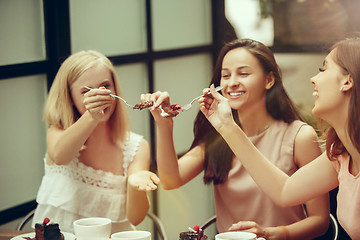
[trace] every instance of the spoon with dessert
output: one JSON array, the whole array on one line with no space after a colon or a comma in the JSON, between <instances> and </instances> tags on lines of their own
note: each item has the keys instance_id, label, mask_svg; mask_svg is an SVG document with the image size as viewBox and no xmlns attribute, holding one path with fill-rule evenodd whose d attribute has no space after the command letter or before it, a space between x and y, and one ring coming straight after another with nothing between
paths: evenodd
<instances>
[{"instance_id":1,"label":"spoon with dessert","mask_svg":"<svg viewBox=\"0 0 360 240\"><path fill-rule=\"evenodd\" d=\"M142 110L142 109L151 107L154 104L150 101L148 101L141 103L133 105L129 104L126 100L121 97L118 96L114 94L109 93L111 94L109 94L112 98L116 98L119 99L125 103L125 105L135 110ZM85 86L83 87L89 90L91 90L93 89L87 86Z\"/></svg>"}]
</instances>

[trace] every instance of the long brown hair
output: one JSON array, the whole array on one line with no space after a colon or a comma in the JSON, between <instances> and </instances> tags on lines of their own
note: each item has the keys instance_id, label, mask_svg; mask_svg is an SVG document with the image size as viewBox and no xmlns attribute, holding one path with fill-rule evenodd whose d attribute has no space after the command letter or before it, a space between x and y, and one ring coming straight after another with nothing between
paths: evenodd
<instances>
[{"instance_id":1,"label":"long brown hair","mask_svg":"<svg viewBox=\"0 0 360 240\"><path fill-rule=\"evenodd\" d=\"M288 96L283 86L282 82L281 73L271 50L263 44L257 41L249 39L243 39L239 40L235 40L224 45L218 56L213 75L210 85L213 84L217 87L220 83L221 77L222 63L225 56L230 50L238 48L243 48L247 50L256 57L262 66L265 74L273 73L275 80L273 87L266 92L266 108L269 114L275 119L284 121L288 123L301 118L294 105ZM212 183L216 184L223 183L227 180L228 173L231 168L233 153L224 140L211 125L203 114L199 111L195 120L194 129L194 139L191 148L201 144L205 144L205 160L204 167L205 171L203 179L205 183ZM235 122L241 127L236 110L232 110Z\"/></svg>"},{"instance_id":2,"label":"long brown hair","mask_svg":"<svg viewBox=\"0 0 360 240\"><path fill-rule=\"evenodd\" d=\"M347 119L347 131L351 140L352 144L356 147L357 151L360 152L360 125L359 123L360 115L360 56L359 52L360 46L360 37L355 37L339 41L332 46L330 50L334 50L334 59L335 63L339 65L342 69L352 77L353 82L353 86L350 93L349 113ZM337 156L347 151L346 150L336 133L334 129L330 126L327 131L325 135L326 143L326 148L329 159L333 159Z\"/></svg>"}]
</instances>

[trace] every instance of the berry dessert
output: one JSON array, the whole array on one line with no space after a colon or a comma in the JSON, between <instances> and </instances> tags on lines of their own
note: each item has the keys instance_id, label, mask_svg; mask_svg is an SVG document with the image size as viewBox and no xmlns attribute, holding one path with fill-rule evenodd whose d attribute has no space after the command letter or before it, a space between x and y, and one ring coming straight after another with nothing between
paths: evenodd
<instances>
[{"instance_id":1,"label":"berry dessert","mask_svg":"<svg viewBox=\"0 0 360 240\"><path fill-rule=\"evenodd\" d=\"M170 104L170 109L175 110L173 111L177 111L181 110L181 106L177 104L172 104L171 106Z\"/></svg>"},{"instance_id":2,"label":"berry dessert","mask_svg":"<svg viewBox=\"0 0 360 240\"><path fill-rule=\"evenodd\" d=\"M145 101L145 102L137 104L134 105L133 109L136 109L141 110L145 108L149 108L149 107L153 106L153 101Z\"/></svg>"},{"instance_id":3,"label":"berry dessert","mask_svg":"<svg viewBox=\"0 0 360 240\"><path fill-rule=\"evenodd\" d=\"M181 112L181 106L177 104L173 104L171 105L170 105L166 113L168 114L164 117L176 117L179 113L180 110ZM154 101L144 101L146 102L139 103L134 105L133 109L141 110L147 108L152 107L154 103L152 102Z\"/></svg>"},{"instance_id":4,"label":"berry dessert","mask_svg":"<svg viewBox=\"0 0 360 240\"><path fill-rule=\"evenodd\" d=\"M175 117L179 114L179 110L181 110L181 106L180 106L177 104L172 104L171 106L170 104L168 111L167 109L167 114L169 114L165 117L169 118L167 117Z\"/></svg>"},{"instance_id":5,"label":"berry dessert","mask_svg":"<svg viewBox=\"0 0 360 240\"><path fill-rule=\"evenodd\" d=\"M35 224L35 237L33 238L28 237L24 237L24 239L31 240L64 240L64 235L60 232L59 225L57 224L51 224L49 218L45 218L42 224L38 223Z\"/></svg>"},{"instance_id":6,"label":"berry dessert","mask_svg":"<svg viewBox=\"0 0 360 240\"><path fill-rule=\"evenodd\" d=\"M203 230L199 228L199 225L195 225L194 228L190 228L189 226L189 231L185 232L181 232L179 235L179 240L208 240L208 237L205 235Z\"/></svg>"}]
</instances>

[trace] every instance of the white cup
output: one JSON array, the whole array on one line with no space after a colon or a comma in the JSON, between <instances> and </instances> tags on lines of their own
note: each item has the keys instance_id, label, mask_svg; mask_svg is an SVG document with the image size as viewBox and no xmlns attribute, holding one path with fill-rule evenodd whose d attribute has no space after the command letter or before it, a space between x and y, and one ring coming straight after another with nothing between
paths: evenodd
<instances>
[{"instance_id":1,"label":"white cup","mask_svg":"<svg viewBox=\"0 0 360 240\"><path fill-rule=\"evenodd\" d=\"M110 236L111 232L111 220L107 218L84 218L74 221L74 223L73 223L75 235L77 239L78 240L108 240Z\"/></svg>"},{"instance_id":2,"label":"white cup","mask_svg":"<svg viewBox=\"0 0 360 240\"><path fill-rule=\"evenodd\" d=\"M226 232L222 233L215 235L215 240L249 240L264 239L262 238L256 238L256 234L248 232Z\"/></svg>"},{"instance_id":3,"label":"white cup","mask_svg":"<svg viewBox=\"0 0 360 240\"><path fill-rule=\"evenodd\" d=\"M147 231L143 231L138 230L134 231L126 231L115 233L111 235L111 240L147 240L151 240L151 233Z\"/></svg>"}]
</instances>

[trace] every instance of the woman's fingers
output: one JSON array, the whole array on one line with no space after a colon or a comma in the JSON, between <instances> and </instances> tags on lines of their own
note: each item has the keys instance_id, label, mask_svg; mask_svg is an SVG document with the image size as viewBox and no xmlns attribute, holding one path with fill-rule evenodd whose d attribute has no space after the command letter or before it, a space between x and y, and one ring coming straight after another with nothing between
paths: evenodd
<instances>
[{"instance_id":1,"label":"woman's fingers","mask_svg":"<svg viewBox=\"0 0 360 240\"><path fill-rule=\"evenodd\" d=\"M220 94L220 93L215 90L215 88L214 84L211 84L210 88L210 92L212 97L219 101L226 100L226 98Z\"/></svg>"},{"instance_id":2,"label":"woman's fingers","mask_svg":"<svg viewBox=\"0 0 360 240\"><path fill-rule=\"evenodd\" d=\"M132 174L129 178L128 180L131 185L136 188L140 191L150 191L158 189L156 184L160 183L160 180L155 173L145 170L144 170Z\"/></svg>"},{"instance_id":3,"label":"woman's fingers","mask_svg":"<svg viewBox=\"0 0 360 240\"><path fill-rule=\"evenodd\" d=\"M153 109L165 104L168 105L169 105L170 100L168 99L170 98L168 92L162 92L158 91L154 93L141 94L141 102L153 102Z\"/></svg>"},{"instance_id":4,"label":"woman's fingers","mask_svg":"<svg viewBox=\"0 0 360 240\"><path fill-rule=\"evenodd\" d=\"M109 96L111 93L111 91L110 90L105 88L106 87L102 87L100 88L95 88L90 90L86 92L84 96L87 97L99 95Z\"/></svg>"},{"instance_id":5,"label":"woman's fingers","mask_svg":"<svg viewBox=\"0 0 360 240\"><path fill-rule=\"evenodd\" d=\"M163 105L168 106L170 106L170 97L168 92L162 92L156 100L154 106L156 108Z\"/></svg>"},{"instance_id":6,"label":"woman's fingers","mask_svg":"<svg viewBox=\"0 0 360 240\"><path fill-rule=\"evenodd\" d=\"M155 184L159 184L160 183L160 179L159 178L156 174L152 173L150 177L150 178Z\"/></svg>"},{"instance_id":7,"label":"woman's fingers","mask_svg":"<svg viewBox=\"0 0 360 240\"><path fill-rule=\"evenodd\" d=\"M96 109L105 109L105 108L110 106L113 103L114 99L108 98L110 97L95 95L97 96L91 97L86 97L84 100L84 104L86 109L96 111Z\"/></svg>"},{"instance_id":8,"label":"woman's fingers","mask_svg":"<svg viewBox=\"0 0 360 240\"><path fill-rule=\"evenodd\" d=\"M90 90L84 94L84 98L83 103L86 110L90 112L92 116L93 116L97 119L101 118L104 114L104 110L112 105L115 100L110 95L111 91L103 87L99 88Z\"/></svg>"},{"instance_id":9,"label":"woman's fingers","mask_svg":"<svg viewBox=\"0 0 360 240\"><path fill-rule=\"evenodd\" d=\"M230 228L228 229L231 231L237 231L246 230L254 227L255 226L254 222L240 221L239 222L232 224Z\"/></svg>"}]
</instances>

